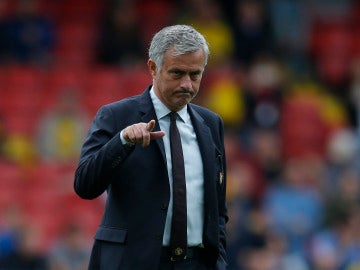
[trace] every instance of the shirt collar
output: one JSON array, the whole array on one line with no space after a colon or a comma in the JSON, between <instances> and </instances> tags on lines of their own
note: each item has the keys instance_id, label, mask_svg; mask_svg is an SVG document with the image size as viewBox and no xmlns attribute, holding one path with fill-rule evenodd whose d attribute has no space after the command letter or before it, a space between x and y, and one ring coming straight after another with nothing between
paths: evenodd
<instances>
[{"instance_id":1,"label":"shirt collar","mask_svg":"<svg viewBox=\"0 0 360 270\"><path fill-rule=\"evenodd\" d=\"M166 116L171 112L166 106L157 96L154 91L153 86L152 86L150 90L150 94L154 107L157 118L160 119ZM182 121L187 122L188 117L187 110L187 104L185 107L178 111L177 112Z\"/></svg>"}]
</instances>

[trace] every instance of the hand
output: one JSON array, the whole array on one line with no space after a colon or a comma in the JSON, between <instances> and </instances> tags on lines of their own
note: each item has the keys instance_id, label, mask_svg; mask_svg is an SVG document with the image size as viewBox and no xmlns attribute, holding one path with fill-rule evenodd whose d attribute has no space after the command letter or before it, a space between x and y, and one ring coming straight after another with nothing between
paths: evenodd
<instances>
[{"instance_id":1,"label":"hand","mask_svg":"<svg viewBox=\"0 0 360 270\"><path fill-rule=\"evenodd\" d=\"M160 138L164 136L165 132L164 131L160 131L152 132L153 127L154 128L155 124L155 120L152 120L147 123L140 123L134 124L125 128L123 131L122 135L126 141L133 143L140 143L144 147L148 146L150 144L150 140L152 140Z\"/></svg>"}]
</instances>

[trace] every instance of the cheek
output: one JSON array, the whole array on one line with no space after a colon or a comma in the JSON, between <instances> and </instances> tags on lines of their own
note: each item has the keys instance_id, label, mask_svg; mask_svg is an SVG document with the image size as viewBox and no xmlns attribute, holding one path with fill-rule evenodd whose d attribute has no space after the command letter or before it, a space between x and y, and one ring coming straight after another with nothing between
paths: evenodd
<instances>
[{"instance_id":1,"label":"cheek","mask_svg":"<svg viewBox=\"0 0 360 270\"><path fill-rule=\"evenodd\" d=\"M198 92L200 87L200 82L194 82L192 85L194 93L195 93L195 96Z\"/></svg>"}]
</instances>

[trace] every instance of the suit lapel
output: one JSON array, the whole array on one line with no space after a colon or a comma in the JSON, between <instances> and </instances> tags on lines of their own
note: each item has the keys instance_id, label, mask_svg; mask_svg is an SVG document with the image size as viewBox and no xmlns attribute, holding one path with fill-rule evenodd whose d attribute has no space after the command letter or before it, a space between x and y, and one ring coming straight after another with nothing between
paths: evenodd
<instances>
[{"instance_id":1,"label":"suit lapel","mask_svg":"<svg viewBox=\"0 0 360 270\"><path fill-rule=\"evenodd\" d=\"M196 133L200 151L201 153L203 164L204 181L205 195L205 203L206 207L205 210L214 209L210 207L211 201L207 198L216 198L215 193L216 188L214 178L214 174L213 169L214 171L215 157L215 148L210 128L206 124L201 116L189 105L189 111L192 121L193 126Z\"/></svg>"},{"instance_id":2,"label":"suit lapel","mask_svg":"<svg viewBox=\"0 0 360 270\"><path fill-rule=\"evenodd\" d=\"M204 172L204 179L208 179L213 176L210 174L212 170L211 169L213 164L214 149L213 142L210 129L205 123L203 118L189 105L189 113L191 117L193 126L196 133L203 162Z\"/></svg>"},{"instance_id":3,"label":"suit lapel","mask_svg":"<svg viewBox=\"0 0 360 270\"><path fill-rule=\"evenodd\" d=\"M151 120L154 119L156 120L155 126L153 130L154 131L160 131L160 126L155 111L149 92L151 88L151 86L149 86L146 90L140 97L140 104L139 109L142 114L141 121L147 123ZM156 145L158 146L161 152L163 160L166 165L166 158L164 144L162 138L155 140Z\"/></svg>"}]
</instances>

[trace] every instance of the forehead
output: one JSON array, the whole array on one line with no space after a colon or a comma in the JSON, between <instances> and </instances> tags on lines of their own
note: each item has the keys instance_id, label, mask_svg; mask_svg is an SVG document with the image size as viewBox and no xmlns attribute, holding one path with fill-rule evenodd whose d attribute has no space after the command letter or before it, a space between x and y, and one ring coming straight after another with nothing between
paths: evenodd
<instances>
[{"instance_id":1,"label":"forehead","mask_svg":"<svg viewBox=\"0 0 360 270\"><path fill-rule=\"evenodd\" d=\"M174 48L171 48L165 52L163 62L163 68L168 68L193 69L197 70L205 68L204 67L205 61L205 55L202 49L196 50L198 51L177 55L176 54Z\"/></svg>"}]
</instances>

